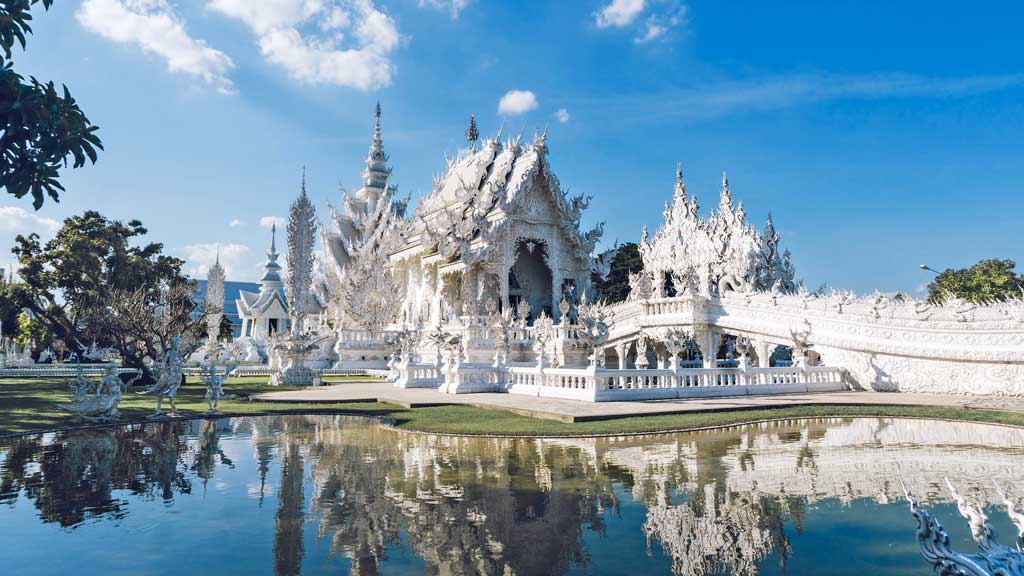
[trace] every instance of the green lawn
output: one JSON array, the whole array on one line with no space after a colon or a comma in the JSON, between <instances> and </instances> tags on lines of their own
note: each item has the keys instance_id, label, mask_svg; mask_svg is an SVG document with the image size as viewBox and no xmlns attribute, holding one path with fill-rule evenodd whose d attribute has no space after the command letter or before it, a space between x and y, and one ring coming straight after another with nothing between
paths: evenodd
<instances>
[{"instance_id":1,"label":"green lawn","mask_svg":"<svg viewBox=\"0 0 1024 576\"><path fill-rule=\"evenodd\" d=\"M292 403L258 403L245 401L248 395L270 390L283 391L292 388L266 386L266 377L231 378L225 385L225 393L236 398L220 402L221 412L230 415L301 413L339 413L380 416L392 419L399 428L436 433L559 436L652 432L719 426L768 419L801 418L832 416L879 416L961 420L1024 426L1024 413L996 410L984 410L956 408L881 406L804 406L781 409L744 410L725 412L634 417L582 423L567 423L526 417L501 410L458 405L411 409L383 403L298 404ZM0 379L0 435L71 427L77 424L55 405L70 399L65 379ZM179 390L178 408L195 417L206 412L205 388L195 379L190 379L189 384ZM154 398L128 393L121 404L121 413L126 421L140 421L153 412Z\"/></svg>"}]
</instances>

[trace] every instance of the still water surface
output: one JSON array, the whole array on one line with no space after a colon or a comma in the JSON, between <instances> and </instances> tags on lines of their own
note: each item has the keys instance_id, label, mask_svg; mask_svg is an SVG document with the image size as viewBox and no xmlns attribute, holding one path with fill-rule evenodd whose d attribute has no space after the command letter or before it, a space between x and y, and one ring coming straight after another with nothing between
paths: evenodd
<instances>
[{"instance_id":1,"label":"still water surface","mask_svg":"<svg viewBox=\"0 0 1024 576\"><path fill-rule=\"evenodd\" d=\"M914 524L897 481L901 476L950 530L956 548L974 552L966 522L959 516L942 479L949 477L969 500L984 505L1006 544L1016 536L991 482L994 478L1018 501L1024 498L1024 430L971 424L889 419L798 420L697 433L597 439L483 439L442 437L393 431L368 420L335 416L286 416L155 423L118 428L0 439L0 574L145 574L499 574L765 574L931 574L914 544Z\"/></svg>"}]
</instances>

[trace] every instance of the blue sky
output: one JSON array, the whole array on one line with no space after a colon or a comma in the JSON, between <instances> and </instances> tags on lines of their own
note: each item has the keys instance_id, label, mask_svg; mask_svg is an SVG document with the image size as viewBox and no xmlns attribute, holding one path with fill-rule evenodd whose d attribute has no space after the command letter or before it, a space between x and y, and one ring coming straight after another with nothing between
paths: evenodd
<instances>
[{"instance_id":1,"label":"blue sky","mask_svg":"<svg viewBox=\"0 0 1024 576\"><path fill-rule=\"evenodd\" d=\"M393 182L414 197L426 193L448 154L461 147L468 113L475 112L483 134L550 126L550 160L564 187L595 196L584 224L606 221L606 242L636 240L644 223L655 229L672 190L676 161L682 161L689 189L709 208L716 204L721 171L727 169L733 190L759 227L770 209L806 285L913 292L929 280L917 264L956 268L990 256L1024 261L1021 215L1024 204L1024 54L1018 29L1024 10L1018 3L987 3L985 10L938 2L733 2L653 0L534 1L422 0L58 0L49 13L38 13L28 51L14 56L19 71L66 83L100 130L107 149L96 166L66 172L64 199L33 214L29 202L0 197L0 249L4 255L14 231L51 231L63 217L92 208L116 219L140 218L169 252L189 259L189 270L202 277L216 244L222 244L231 280L256 279L270 233L259 222L285 216L305 164L310 193L324 216L328 201L338 201L338 182L355 187L371 134L373 104L382 101L385 146L394 167ZM519 93L502 112L498 102L511 91Z\"/></svg>"}]
</instances>

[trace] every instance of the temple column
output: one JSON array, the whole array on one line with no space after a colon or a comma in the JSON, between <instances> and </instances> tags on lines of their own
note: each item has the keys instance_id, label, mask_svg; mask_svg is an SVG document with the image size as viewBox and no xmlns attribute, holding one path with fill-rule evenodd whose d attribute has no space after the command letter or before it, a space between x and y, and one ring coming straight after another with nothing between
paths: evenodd
<instances>
[{"instance_id":1,"label":"temple column","mask_svg":"<svg viewBox=\"0 0 1024 576\"><path fill-rule=\"evenodd\" d=\"M628 349L626 343L620 343L615 346L615 350L617 355L618 361L618 369L622 370L626 369L627 353Z\"/></svg>"},{"instance_id":2,"label":"temple column","mask_svg":"<svg viewBox=\"0 0 1024 576\"><path fill-rule=\"evenodd\" d=\"M701 350L703 369L714 368L717 366L716 358L717 351L720 340L720 335L712 330L707 329L696 331L695 336L696 341Z\"/></svg>"},{"instance_id":3,"label":"temple column","mask_svg":"<svg viewBox=\"0 0 1024 576\"><path fill-rule=\"evenodd\" d=\"M767 341L759 340L753 342L758 361L758 367L762 368L766 368L770 367L770 347Z\"/></svg>"}]
</instances>

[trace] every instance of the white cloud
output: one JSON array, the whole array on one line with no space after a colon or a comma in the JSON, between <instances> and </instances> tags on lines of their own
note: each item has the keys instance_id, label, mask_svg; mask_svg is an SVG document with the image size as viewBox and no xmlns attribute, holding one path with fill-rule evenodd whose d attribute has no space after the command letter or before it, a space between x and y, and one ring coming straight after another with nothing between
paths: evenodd
<instances>
[{"instance_id":1,"label":"white cloud","mask_svg":"<svg viewBox=\"0 0 1024 576\"><path fill-rule=\"evenodd\" d=\"M663 36L671 29L685 22L686 8L679 0L655 0L649 3L645 0L613 0L599 11L594 13L595 24L598 29L619 28L636 28L636 34L633 40L638 44L644 44ZM643 15L646 15L641 24L635 26Z\"/></svg>"},{"instance_id":2,"label":"white cloud","mask_svg":"<svg viewBox=\"0 0 1024 576\"><path fill-rule=\"evenodd\" d=\"M401 42L401 37L393 19L375 7L372 0L225 0L207 0L209 8L224 15L244 22L257 37L261 52L267 61L283 68L294 79L310 85L337 85L366 91L390 86L395 69L390 56ZM309 28L302 25L318 21L321 34L302 33Z\"/></svg>"},{"instance_id":3,"label":"white cloud","mask_svg":"<svg viewBox=\"0 0 1024 576\"><path fill-rule=\"evenodd\" d=\"M643 44L662 36L669 29L664 25L660 24L652 17L645 23L645 31L633 40L638 44Z\"/></svg>"},{"instance_id":4,"label":"white cloud","mask_svg":"<svg viewBox=\"0 0 1024 576\"><path fill-rule=\"evenodd\" d=\"M599 11L594 13L595 23L598 28L625 27L631 24L644 10L646 6L646 0L612 0L609 4L605 6Z\"/></svg>"},{"instance_id":5,"label":"white cloud","mask_svg":"<svg viewBox=\"0 0 1024 576\"><path fill-rule=\"evenodd\" d=\"M16 206L0 206L0 268L6 269L10 265L16 265L15 256L11 253L11 249L15 244L14 238L18 235L27 236L32 233L37 233L44 242L52 238L60 229L61 223L53 219L39 216L35 213Z\"/></svg>"},{"instance_id":6,"label":"white cloud","mask_svg":"<svg viewBox=\"0 0 1024 576\"><path fill-rule=\"evenodd\" d=\"M774 110L829 101L850 100L877 100L897 98L955 98L1003 90L1024 85L1024 74L941 78L892 73L867 75L805 74L760 77L695 85L690 87L630 96L619 96L613 101L600 102L590 111L594 114L609 115L621 118L658 119L673 117L695 120L706 120L743 112Z\"/></svg>"},{"instance_id":7,"label":"white cloud","mask_svg":"<svg viewBox=\"0 0 1024 576\"><path fill-rule=\"evenodd\" d=\"M558 122L564 124L569 122L570 118L570 114L566 108L561 108L555 112L555 116Z\"/></svg>"},{"instance_id":8,"label":"white cloud","mask_svg":"<svg viewBox=\"0 0 1024 576\"><path fill-rule=\"evenodd\" d=\"M75 15L83 27L114 42L136 45L145 52L158 56L165 60L169 71L200 77L220 92L225 93L233 92L232 84L227 75L234 66L233 60L224 53L208 46L204 40L194 38L189 35L181 18L176 15L171 5L165 0L84 0Z\"/></svg>"},{"instance_id":9,"label":"white cloud","mask_svg":"<svg viewBox=\"0 0 1024 576\"><path fill-rule=\"evenodd\" d=\"M239 219L235 218L236 219L232 219L229 223L229 227L233 227L231 228L242 226L243 222Z\"/></svg>"},{"instance_id":10,"label":"white cloud","mask_svg":"<svg viewBox=\"0 0 1024 576\"><path fill-rule=\"evenodd\" d=\"M284 229L287 223L287 222L283 217L273 216L262 216L259 221L260 226L269 229L274 225L276 225L278 229Z\"/></svg>"},{"instance_id":11,"label":"white cloud","mask_svg":"<svg viewBox=\"0 0 1024 576\"><path fill-rule=\"evenodd\" d=\"M453 21L457 20L461 11L467 7L471 0L418 0L420 8L427 7L435 9L448 11Z\"/></svg>"},{"instance_id":12,"label":"white cloud","mask_svg":"<svg viewBox=\"0 0 1024 576\"><path fill-rule=\"evenodd\" d=\"M219 254L220 263L225 270L225 274L228 280L243 279L248 276L247 271L251 268L250 253L248 246L238 244L192 244L184 247L185 258L186 262L185 273L192 278L205 278L210 268L215 262Z\"/></svg>"},{"instance_id":13,"label":"white cloud","mask_svg":"<svg viewBox=\"0 0 1024 576\"><path fill-rule=\"evenodd\" d=\"M498 107L498 114L509 115L515 115L522 114L535 109L538 107L538 101L536 96L532 91L526 90L511 90L501 97Z\"/></svg>"}]
</instances>

